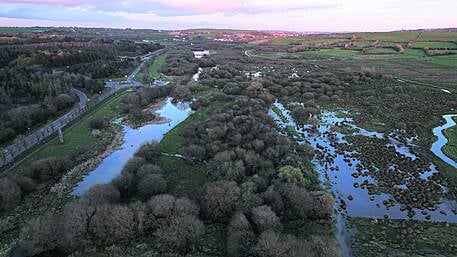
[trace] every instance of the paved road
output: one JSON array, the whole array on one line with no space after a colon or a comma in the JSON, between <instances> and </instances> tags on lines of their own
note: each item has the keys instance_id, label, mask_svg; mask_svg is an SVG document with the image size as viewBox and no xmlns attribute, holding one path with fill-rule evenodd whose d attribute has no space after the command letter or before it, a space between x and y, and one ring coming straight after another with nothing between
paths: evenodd
<instances>
[{"instance_id":1,"label":"paved road","mask_svg":"<svg viewBox=\"0 0 457 257\"><path fill-rule=\"evenodd\" d=\"M128 76L127 81L133 83L137 85L134 86L141 86L134 82L137 82L135 81L134 80L135 76L139 73L144 66L146 62L152 58L156 57L156 56L161 54L166 51L167 51L167 48L165 48L152 52L149 53L140 57L141 61L142 61L140 65Z\"/></svg>"},{"instance_id":2,"label":"paved road","mask_svg":"<svg viewBox=\"0 0 457 257\"><path fill-rule=\"evenodd\" d=\"M72 88L71 91L78 96L79 100L79 104L82 105L84 105L88 100L88 99L87 95L83 92L75 88Z\"/></svg>"},{"instance_id":3,"label":"paved road","mask_svg":"<svg viewBox=\"0 0 457 257\"><path fill-rule=\"evenodd\" d=\"M59 129L64 127L74 120L95 107L104 100L120 90L130 87L146 86L134 80L135 75L139 73L141 69L145 64L145 62L167 50L166 48L148 54L140 57L142 58L142 62L128 77L127 81L123 82L110 82L106 83L108 90L102 94L94 96L90 102L86 95L81 91L73 88L72 90L79 98L80 103L74 107L71 111L60 117L51 123L39 129L26 137L16 139L14 143L4 148L0 154L0 168L10 163L14 162L15 158L23 153L37 144L42 142L50 136L56 133Z\"/></svg>"}]
</instances>

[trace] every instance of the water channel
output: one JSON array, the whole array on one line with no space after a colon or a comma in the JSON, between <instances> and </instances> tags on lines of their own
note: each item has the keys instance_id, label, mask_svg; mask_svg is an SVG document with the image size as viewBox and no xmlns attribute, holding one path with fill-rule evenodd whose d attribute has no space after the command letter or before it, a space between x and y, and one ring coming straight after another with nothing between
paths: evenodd
<instances>
[{"instance_id":1,"label":"water channel","mask_svg":"<svg viewBox=\"0 0 457 257\"><path fill-rule=\"evenodd\" d=\"M433 129L433 134L438 138L436 142L432 145L431 150L432 152L442 160L451 166L457 169L457 161L454 160L450 158L443 153L442 149L448 142L448 140L444 134L445 130L454 126L456 126L456 122L455 122L454 118L457 117L457 114L451 114L447 115L444 115L443 118L445 120L445 124L444 124Z\"/></svg>"},{"instance_id":2,"label":"water channel","mask_svg":"<svg viewBox=\"0 0 457 257\"><path fill-rule=\"evenodd\" d=\"M135 152L139 149L142 144L152 141L159 141L163 138L165 134L187 118L191 114L191 110L188 104L181 103L173 104L171 98L168 98L162 107L156 111L157 114L166 119L166 121L158 124L148 124L138 128L132 128L126 125L123 125L124 135L124 140L122 146L104 159L97 168L89 173L74 189L73 194L78 196L82 194L95 184L108 183L113 179L119 175L123 167L128 160L133 157Z\"/></svg>"}]
</instances>

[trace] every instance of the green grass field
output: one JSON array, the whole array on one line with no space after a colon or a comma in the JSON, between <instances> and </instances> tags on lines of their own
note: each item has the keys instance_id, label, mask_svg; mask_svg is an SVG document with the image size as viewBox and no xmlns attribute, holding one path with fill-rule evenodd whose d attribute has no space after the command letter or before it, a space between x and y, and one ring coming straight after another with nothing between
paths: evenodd
<instances>
[{"instance_id":1,"label":"green grass field","mask_svg":"<svg viewBox=\"0 0 457 257\"><path fill-rule=\"evenodd\" d=\"M457 44L453 42L415 42L413 45L414 48L428 48L445 49L457 49Z\"/></svg>"},{"instance_id":2,"label":"green grass field","mask_svg":"<svg viewBox=\"0 0 457 257\"><path fill-rule=\"evenodd\" d=\"M176 196L181 197L186 197L192 200L198 200L203 186L208 180L207 174L209 169L208 163L200 163L194 164L184 160L175 157L163 156L159 158L157 163L162 169L166 171L165 175L167 179L168 183L168 187L171 193Z\"/></svg>"},{"instance_id":3,"label":"green grass field","mask_svg":"<svg viewBox=\"0 0 457 257\"><path fill-rule=\"evenodd\" d=\"M434 64L457 68L457 54L452 55L436 56L427 56L423 50L421 49L406 49L404 53L391 57L394 58L402 59L409 58L413 58L420 61Z\"/></svg>"},{"instance_id":4,"label":"green grass field","mask_svg":"<svg viewBox=\"0 0 457 257\"><path fill-rule=\"evenodd\" d=\"M350 50L346 50L339 48L335 48L331 49L321 49L317 51L306 51L299 53L305 56L317 56L336 57L352 57L361 54L360 51Z\"/></svg>"},{"instance_id":5,"label":"green grass field","mask_svg":"<svg viewBox=\"0 0 457 257\"><path fill-rule=\"evenodd\" d=\"M176 195L188 197L192 199L197 199L203 184L207 182L207 173L209 169L208 164L204 163L195 163L193 164L178 158L172 157L164 156L159 159L158 165L168 172L168 179L171 192ZM185 120L166 134L160 143L162 151L175 154L179 154L183 144L183 139L181 132L184 127L190 124L202 122L208 119L213 115L224 108L227 103L221 102L212 102L209 106L200 108L192 114ZM213 93L213 90L207 90L199 94L200 97L207 98Z\"/></svg>"},{"instance_id":6,"label":"green grass field","mask_svg":"<svg viewBox=\"0 0 457 257\"><path fill-rule=\"evenodd\" d=\"M355 35L359 38L361 38L367 40L376 40L392 42L407 42L410 40L414 40L419 36L419 32L375 32L373 33L355 33Z\"/></svg>"},{"instance_id":7,"label":"green grass field","mask_svg":"<svg viewBox=\"0 0 457 257\"><path fill-rule=\"evenodd\" d=\"M276 113L283 123L288 123L288 121L286 117L285 117L279 108L274 105L272 106L272 110L275 114Z\"/></svg>"},{"instance_id":8,"label":"green grass field","mask_svg":"<svg viewBox=\"0 0 457 257\"><path fill-rule=\"evenodd\" d=\"M373 48L366 51L366 54L398 54L398 53L395 49L391 48Z\"/></svg>"},{"instance_id":9,"label":"green grass field","mask_svg":"<svg viewBox=\"0 0 457 257\"><path fill-rule=\"evenodd\" d=\"M456 42L457 40L457 32L423 32L418 40L419 41L452 41Z\"/></svg>"},{"instance_id":10,"label":"green grass field","mask_svg":"<svg viewBox=\"0 0 457 257\"><path fill-rule=\"evenodd\" d=\"M24 159L10 174L16 174L22 171L31 163L37 160L50 157L66 157L86 151L90 151L99 147L104 147L101 145L102 139L91 136L91 130L89 126L90 120L96 117L104 117L110 119L119 115L120 115L119 110L117 107L119 103L126 95L126 90L122 90L111 97L94 110L85 115L79 120L63 130L64 136L64 142L62 145L57 138L53 138L47 143L41 146Z\"/></svg>"},{"instance_id":11,"label":"green grass field","mask_svg":"<svg viewBox=\"0 0 457 257\"><path fill-rule=\"evenodd\" d=\"M454 55L438 56L433 56L431 62L433 63L447 66L457 68L457 56L455 53Z\"/></svg>"},{"instance_id":12,"label":"green grass field","mask_svg":"<svg viewBox=\"0 0 457 257\"><path fill-rule=\"evenodd\" d=\"M381 41L380 44L381 47L388 48L394 47L399 43L393 42Z\"/></svg>"},{"instance_id":13,"label":"green grass field","mask_svg":"<svg viewBox=\"0 0 457 257\"><path fill-rule=\"evenodd\" d=\"M270 40L270 42L268 43L275 45L284 45L299 44L303 42L304 40L304 38L300 37L291 37L287 38L279 38Z\"/></svg>"},{"instance_id":14,"label":"green grass field","mask_svg":"<svg viewBox=\"0 0 457 257\"><path fill-rule=\"evenodd\" d=\"M339 42L343 42L347 40L348 39L334 38L305 38L307 39L303 42L310 45L314 45L315 46L321 44L327 45L331 44L335 44Z\"/></svg>"},{"instance_id":15,"label":"green grass field","mask_svg":"<svg viewBox=\"0 0 457 257\"><path fill-rule=\"evenodd\" d=\"M372 46L375 41L371 40L372 41L368 40L359 40L352 43L357 47L363 48L370 47Z\"/></svg>"},{"instance_id":16,"label":"green grass field","mask_svg":"<svg viewBox=\"0 0 457 257\"><path fill-rule=\"evenodd\" d=\"M159 73L159 70L164 63L168 55L168 53L164 53L156 57L153 64L148 68L148 71L151 76L157 79L166 79L163 75Z\"/></svg>"},{"instance_id":17,"label":"green grass field","mask_svg":"<svg viewBox=\"0 0 457 257\"><path fill-rule=\"evenodd\" d=\"M443 151L446 155L452 159L457 161L457 126L454 126L444 131L446 137L448 138L449 142L443 147ZM457 122L457 117L452 118Z\"/></svg>"}]
</instances>

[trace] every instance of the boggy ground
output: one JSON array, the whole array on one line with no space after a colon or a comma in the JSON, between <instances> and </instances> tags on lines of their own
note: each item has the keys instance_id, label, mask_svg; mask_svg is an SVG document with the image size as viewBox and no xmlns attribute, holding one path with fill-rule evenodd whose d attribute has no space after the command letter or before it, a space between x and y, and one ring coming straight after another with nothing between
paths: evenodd
<instances>
[{"instance_id":1,"label":"boggy ground","mask_svg":"<svg viewBox=\"0 0 457 257\"><path fill-rule=\"evenodd\" d=\"M349 218L349 222L355 234L351 243L354 257L379 257L383 256L406 257L448 257L455 256L457 249L457 240L455 236L457 232L457 224L412 221L404 220L391 220L356 218Z\"/></svg>"},{"instance_id":2,"label":"boggy ground","mask_svg":"<svg viewBox=\"0 0 457 257\"><path fill-rule=\"evenodd\" d=\"M377 180L378 185L368 182L362 185L371 195L381 192L393 193L393 201L385 201L384 204L387 209L395 202L401 203L401 209L407 211L415 207L428 219L428 210L434 210L439 200L445 193L440 185L448 186L449 191L446 197L455 198L455 170L439 161L429 150L433 140L432 129L438 125L442 115L456 111L455 96L428 85L411 85L381 74L382 69L363 69L354 73L333 69L332 75L345 82L334 91L327 87L319 91L317 85L313 85L306 90L308 94L296 94L297 90L283 84L282 91L278 91L278 97L286 104L297 121L304 120L296 103L303 103L306 109L317 104L323 109L350 110L345 116L352 117L357 125L368 130L383 132L387 134L394 132L397 140L404 144L411 138L415 138L412 151L419 157L414 159L397 154L394 148L386 146L390 142L385 138L371 138L356 136L347 137L348 144L336 144L340 151L356 151L359 153L347 154L347 160L360 159L361 163L356 168L360 171L352 174L357 177L369 175ZM274 54L263 60L269 64L287 62L282 66L267 67L273 75L265 75L284 80L294 72L293 67L298 70L293 86L303 86L303 74L300 67L307 66L303 63L320 64L322 60L318 58L275 59ZM383 249L391 247L397 249L382 254L374 250L373 255L369 245L362 247L353 242L355 252L359 251L356 256L393 256L398 252L399 256L409 256L401 253L401 247L395 245L395 240L384 241ZM434 251L440 254L439 250L453 243L436 233L420 233L424 240L437 241L441 240L442 245L436 244ZM371 228L356 226L367 237L379 238L374 223L366 222L366 226ZM450 225L411 221L405 221L413 227L423 225L433 229L443 229ZM418 178L431 170L430 162L434 163L440 172L436 173L425 180ZM333 57L332 61L343 67L348 60ZM324 93L329 96L338 95L333 102L316 95ZM425 253L429 251L413 244L412 248L418 250L414 253ZM410 186L407 190L399 186L404 184L407 179ZM358 67L374 62L362 60ZM276 71L283 70L293 66L283 75ZM397 227L392 227L391 232L402 231ZM315 74L316 67L309 67L309 71ZM360 234L356 233L353 240L359 240ZM443 76L440 81L446 80L447 72ZM412 68L415 64L411 61L408 65ZM355 222L355 218L350 218L349 223ZM410 216L414 215L414 211L409 211ZM393 164L395 172L390 172ZM313 122L305 119L303 123ZM314 114L311 108L308 113ZM370 254L365 255L363 249ZM401 62L404 67L407 62ZM342 90L342 94L338 90Z\"/></svg>"},{"instance_id":3,"label":"boggy ground","mask_svg":"<svg viewBox=\"0 0 457 257\"><path fill-rule=\"evenodd\" d=\"M338 144L337 148L342 151L352 153L347 155L348 163L352 157L361 161L356 167L357 172L352 174L353 177L373 177L378 184L368 183L360 185L367 188L369 194L373 195L380 191L387 191L392 194L394 202L386 200L383 204L387 207L392 206L395 202L402 205L401 210L408 211L408 216L412 218L415 214L414 208L422 210L422 214L426 216L426 220L432 217L427 214L427 210L436 210L438 202L444 194L442 185L445 184L445 177L440 173L435 173L425 179L420 178L424 175L431 172L432 168L429 160L422 158L414 158L399 155L394 146L387 146L391 140L359 136L346 137L348 143L344 143ZM407 188L401 187L407 184Z\"/></svg>"}]
</instances>

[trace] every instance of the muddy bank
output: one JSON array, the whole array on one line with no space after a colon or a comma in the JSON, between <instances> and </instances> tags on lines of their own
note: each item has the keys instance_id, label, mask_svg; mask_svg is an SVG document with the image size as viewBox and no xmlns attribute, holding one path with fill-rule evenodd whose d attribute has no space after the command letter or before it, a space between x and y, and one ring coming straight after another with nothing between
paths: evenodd
<instances>
[{"instance_id":1,"label":"muddy bank","mask_svg":"<svg viewBox=\"0 0 457 257\"><path fill-rule=\"evenodd\" d=\"M92 170L98 166L103 160L122 145L123 141L123 131L119 130L119 131L114 132L115 134L111 142L102 153L94 157L89 159L74 167L66 174L62 178L59 182L54 185L50 190L50 192L54 193L61 197L71 192L76 183L79 181L85 176Z\"/></svg>"},{"instance_id":2,"label":"muddy bank","mask_svg":"<svg viewBox=\"0 0 457 257\"><path fill-rule=\"evenodd\" d=\"M102 153L99 154L94 157L87 160L72 168L68 173L63 176L61 180L52 187L50 191L57 194L60 197L72 191L73 187L84 177L91 171L101 164L103 160L115 151L120 149L125 142L124 138L125 134L125 130L115 130L109 144ZM137 125L132 124L127 120L121 117L114 120L110 123L137 128L151 124L162 124L169 123L169 119L156 114L154 120L145 121L141 124ZM166 98L152 104L144 110L154 114L166 105L167 101Z\"/></svg>"}]
</instances>

